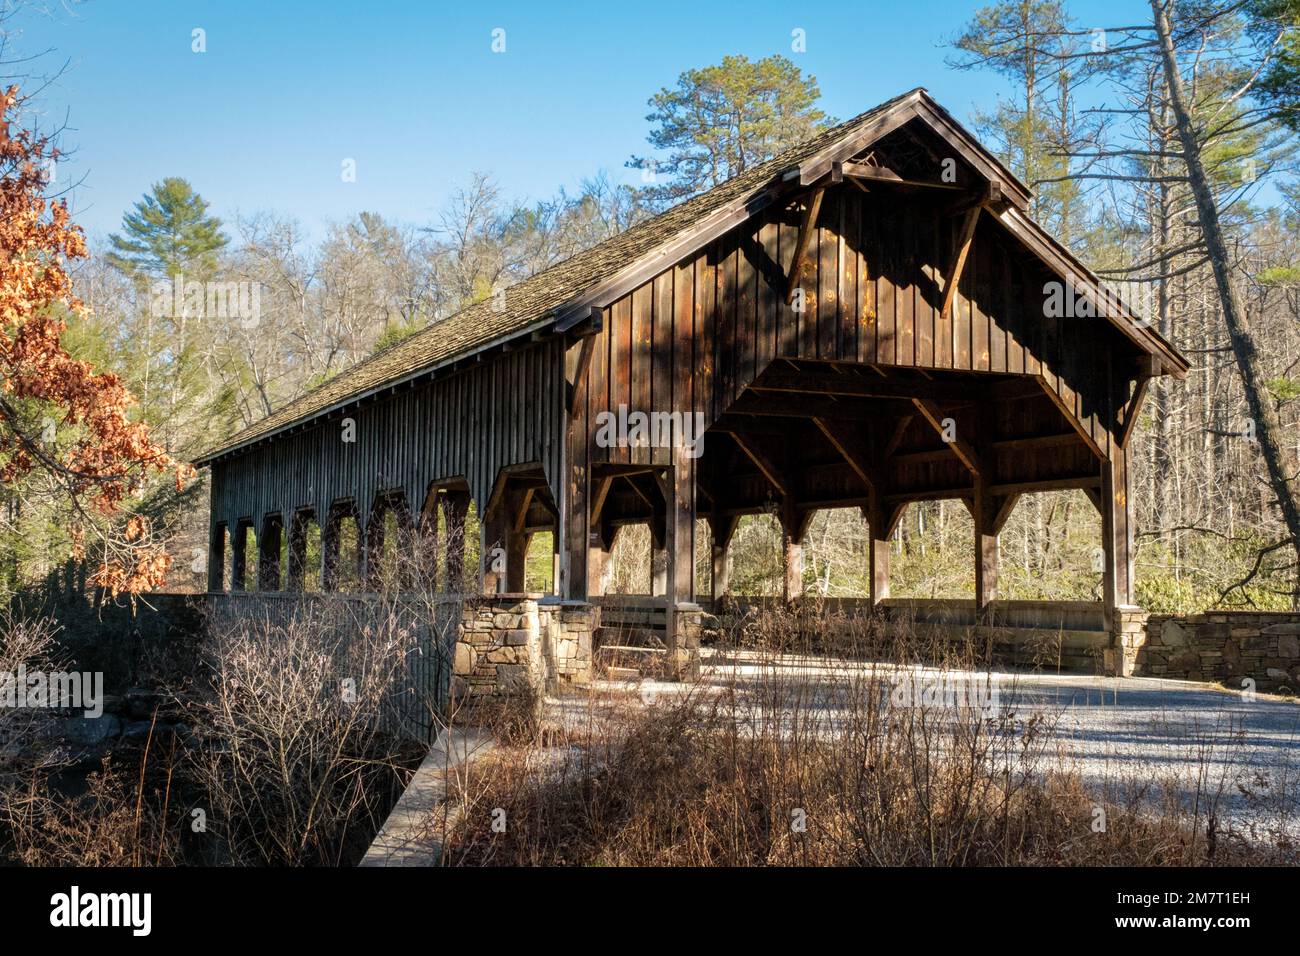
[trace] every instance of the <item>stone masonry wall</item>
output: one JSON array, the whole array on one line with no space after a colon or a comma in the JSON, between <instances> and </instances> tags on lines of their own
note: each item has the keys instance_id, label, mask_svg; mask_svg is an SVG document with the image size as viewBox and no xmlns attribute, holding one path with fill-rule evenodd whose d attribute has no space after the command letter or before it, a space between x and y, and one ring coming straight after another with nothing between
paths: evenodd
<instances>
[{"instance_id":1,"label":"stone masonry wall","mask_svg":"<svg viewBox=\"0 0 1300 956\"><path fill-rule=\"evenodd\" d=\"M599 606L574 602L539 603L539 629L543 639L543 658L547 666L546 682L555 689L587 684L591 680L593 635L599 624Z\"/></svg>"},{"instance_id":2,"label":"stone masonry wall","mask_svg":"<svg viewBox=\"0 0 1300 956\"><path fill-rule=\"evenodd\" d=\"M1134 676L1138 673L1140 649L1146 641L1146 632L1149 616L1144 610L1131 606L1124 606L1116 609L1114 616L1111 647L1104 652L1104 662L1106 673L1121 677Z\"/></svg>"},{"instance_id":3,"label":"stone masonry wall","mask_svg":"<svg viewBox=\"0 0 1300 956\"><path fill-rule=\"evenodd\" d=\"M1192 616L1152 615L1147 622L1144 642L1137 652L1135 675L1221 682L1234 689L1241 689L1245 678L1253 678L1257 691L1300 691L1300 614L1240 611L1212 611Z\"/></svg>"},{"instance_id":4,"label":"stone masonry wall","mask_svg":"<svg viewBox=\"0 0 1300 956\"><path fill-rule=\"evenodd\" d=\"M489 597L465 605L454 653L453 664L453 697L505 696L528 693L538 694L563 687L588 683L591 671L591 637L598 620L599 608L574 602L539 601L535 596L510 595Z\"/></svg>"},{"instance_id":5,"label":"stone masonry wall","mask_svg":"<svg viewBox=\"0 0 1300 956\"><path fill-rule=\"evenodd\" d=\"M670 675L673 679L690 682L698 680L700 675L700 650L704 615L702 609L695 605L677 607L675 613L676 651L669 663Z\"/></svg>"}]
</instances>

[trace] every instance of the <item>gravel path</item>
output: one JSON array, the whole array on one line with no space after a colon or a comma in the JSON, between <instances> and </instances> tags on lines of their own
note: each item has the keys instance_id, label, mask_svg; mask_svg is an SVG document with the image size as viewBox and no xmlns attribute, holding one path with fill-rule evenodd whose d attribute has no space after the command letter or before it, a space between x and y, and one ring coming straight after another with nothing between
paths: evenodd
<instances>
[{"instance_id":1,"label":"gravel path","mask_svg":"<svg viewBox=\"0 0 1300 956\"><path fill-rule=\"evenodd\" d=\"M1014 711L1018 725L1035 712L1043 713L1054 728L1043 759L1071 762L1090 786L1100 788L1134 781L1167 782L1188 802L1195 798L1198 778L1212 791L1222 789L1224 814L1238 824L1269 827L1282 818L1289 830L1300 835L1295 796L1300 781L1300 702L1262 695L1250 699L1216 685L1145 678L1117 678L1010 671L980 673L876 665L878 674L897 687L910 684L916 693L937 689ZM734 686L738 699L747 702L739 720L766 714L772 682L780 681L835 722L852 674L865 674L873 665L808 655L765 656L752 651L706 648L700 683L693 685L644 680L636 683L601 681L592 688L625 700L632 695L648 705L686 693L722 694ZM1292 795L1289 801L1247 799L1240 786L1256 789L1261 778L1274 786L1283 779ZM571 698L551 701L552 717L582 721L589 704Z\"/></svg>"}]
</instances>

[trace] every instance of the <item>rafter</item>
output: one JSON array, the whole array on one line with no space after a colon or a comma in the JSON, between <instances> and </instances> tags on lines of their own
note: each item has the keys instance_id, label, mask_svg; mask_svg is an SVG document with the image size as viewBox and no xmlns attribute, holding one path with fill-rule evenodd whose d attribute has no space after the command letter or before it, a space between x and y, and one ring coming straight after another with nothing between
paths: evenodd
<instances>
[{"instance_id":1,"label":"rafter","mask_svg":"<svg viewBox=\"0 0 1300 956\"><path fill-rule=\"evenodd\" d=\"M754 464L778 493L784 497L790 494L789 484L781 470L757 445L752 438L737 432L732 432L731 437L736 444Z\"/></svg>"},{"instance_id":2,"label":"rafter","mask_svg":"<svg viewBox=\"0 0 1300 956\"><path fill-rule=\"evenodd\" d=\"M840 454L861 480L873 491L880 491L879 474L873 461L869 446L859 431L847 426L842 422L835 422L821 418L813 418L814 423Z\"/></svg>"},{"instance_id":3,"label":"rafter","mask_svg":"<svg viewBox=\"0 0 1300 956\"><path fill-rule=\"evenodd\" d=\"M959 435L955 435L951 441L944 439L949 448L973 475L987 479L992 473L990 468L974 444ZM942 436L946 430L943 421L950 417L936 402L926 399L916 398L913 403L924 419Z\"/></svg>"},{"instance_id":4,"label":"rafter","mask_svg":"<svg viewBox=\"0 0 1300 956\"><path fill-rule=\"evenodd\" d=\"M789 273L787 277L786 304L790 305L793 301L805 262L813 228L820 210L825 188L817 188L805 208Z\"/></svg>"},{"instance_id":5,"label":"rafter","mask_svg":"<svg viewBox=\"0 0 1300 956\"><path fill-rule=\"evenodd\" d=\"M842 166L843 175L851 180L888 184L893 185L956 191L963 191L966 187L953 183L946 183L939 181L914 179L905 177L887 167L871 165L859 162L844 162Z\"/></svg>"},{"instance_id":6,"label":"rafter","mask_svg":"<svg viewBox=\"0 0 1300 956\"><path fill-rule=\"evenodd\" d=\"M982 207L977 205L965 211L961 228L944 288L944 296L940 313L940 321L946 321L950 316L952 306L963 271L972 245L976 227Z\"/></svg>"}]
</instances>

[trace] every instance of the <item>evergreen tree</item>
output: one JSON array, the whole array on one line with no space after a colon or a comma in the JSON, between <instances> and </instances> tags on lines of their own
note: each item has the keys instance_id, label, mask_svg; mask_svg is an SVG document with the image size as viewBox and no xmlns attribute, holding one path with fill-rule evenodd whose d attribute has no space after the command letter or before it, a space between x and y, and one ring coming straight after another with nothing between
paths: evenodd
<instances>
[{"instance_id":1,"label":"evergreen tree","mask_svg":"<svg viewBox=\"0 0 1300 956\"><path fill-rule=\"evenodd\" d=\"M110 238L113 251L108 256L110 262L128 275L155 278L172 278L191 271L197 279L205 278L215 271L218 253L228 242L221 232L221 220L208 214L208 204L183 178L169 177L158 183L123 218L123 235L114 234Z\"/></svg>"},{"instance_id":2,"label":"evergreen tree","mask_svg":"<svg viewBox=\"0 0 1300 956\"><path fill-rule=\"evenodd\" d=\"M171 283L210 282L217 274L220 253L228 241L221 231L221 220L208 213L208 204L185 179L170 177L158 183L123 218L123 233L111 235L107 261L134 282L137 308L131 319L141 368L134 370L145 418L155 425L168 452L185 455L196 450L193 446L207 438L203 420L215 410L208 407L214 364L225 362L225 336L204 313L205 295L191 298L184 287L177 294Z\"/></svg>"},{"instance_id":3,"label":"evergreen tree","mask_svg":"<svg viewBox=\"0 0 1300 956\"><path fill-rule=\"evenodd\" d=\"M653 184L643 191L648 202L660 208L703 191L804 140L830 123L829 117L815 106L820 94L815 78L806 75L786 57L774 55L754 62L743 56L726 56L720 64L682 72L675 88L663 88L648 101L652 110L646 117L654 126L647 140L657 149L669 151L664 160L633 156L627 166L653 172ZM667 182L658 182L660 175L667 175Z\"/></svg>"}]
</instances>

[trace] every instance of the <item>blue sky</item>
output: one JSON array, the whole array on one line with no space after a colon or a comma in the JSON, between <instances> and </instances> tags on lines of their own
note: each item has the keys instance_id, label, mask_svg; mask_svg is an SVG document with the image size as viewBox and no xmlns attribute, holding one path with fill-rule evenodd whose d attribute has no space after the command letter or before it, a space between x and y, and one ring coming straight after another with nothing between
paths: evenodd
<instances>
[{"instance_id":1,"label":"blue sky","mask_svg":"<svg viewBox=\"0 0 1300 956\"><path fill-rule=\"evenodd\" d=\"M123 212L156 181L171 174L188 178L222 218L266 209L292 215L317 236L326 222L368 209L414 225L429 223L452 190L477 169L492 173L511 197L540 199L603 168L633 180L622 164L630 154L646 152L646 99L685 69L717 62L726 54L786 54L818 80L827 112L844 119L906 89L923 85L961 119L992 105L1002 85L991 75L947 68L943 41L957 32L977 5L929 0L819 4L658 0L624 3L301 2L93 0L45 17L23 13L15 50L27 54L53 50L38 63L48 72L67 60L67 69L42 96L43 123L68 122L62 145L73 153L59 171L60 183L82 181L71 197L77 219L96 237L118 228ZM1144 19L1145 2L1100 0L1070 5L1081 22L1103 25ZM806 31L807 52L791 53L791 30ZM491 52L493 28L505 29L506 52ZM191 52L194 28L205 30L207 52ZM356 160L357 182L342 182L341 163Z\"/></svg>"}]
</instances>

